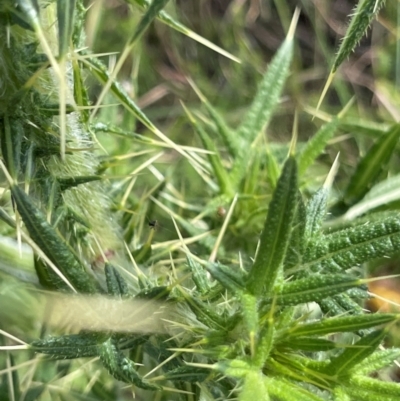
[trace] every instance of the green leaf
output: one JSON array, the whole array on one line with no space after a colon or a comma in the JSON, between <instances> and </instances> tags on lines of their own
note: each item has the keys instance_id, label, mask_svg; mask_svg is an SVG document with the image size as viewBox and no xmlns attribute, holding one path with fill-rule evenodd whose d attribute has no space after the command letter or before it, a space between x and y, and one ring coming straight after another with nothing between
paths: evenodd
<instances>
[{"instance_id":1,"label":"green leaf","mask_svg":"<svg viewBox=\"0 0 400 401\"><path fill-rule=\"evenodd\" d=\"M140 388L147 390L159 390L162 388L146 380L141 377L136 370L133 361L126 357L124 355L117 347L113 339L110 338L99 346L99 353L101 362L113 377L127 383L131 383Z\"/></svg>"},{"instance_id":2,"label":"green leaf","mask_svg":"<svg viewBox=\"0 0 400 401\"><path fill-rule=\"evenodd\" d=\"M0 125L1 143L1 147L2 155L4 159L7 169L13 179L17 179L18 175L20 172L21 145L24 134L23 127L19 119L10 119L7 114L4 114L2 124Z\"/></svg>"},{"instance_id":3,"label":"green leaf","mask_svg":"<svg viewBox=\"0 0 400 401\"><path fill-rule=\"evenodd\" d=\"M343 217L344 220L351 220L376 208L382 206L387 205L391 202L400 200L400 175L396 175L380 182L373 187L371 189L365 196L362 200L357 203L347 211Z\"/></svg>"},{"instance_id":4,"label":"green leaf","mask_svg":"<svg viewBox=\"0 0 400 401\"><path fill-rule=\"evenodd\" d=\"M101 177L96 175L92 175L94 176L87 176L65 177L58 177L57 180L60 186L60 190L62 191L84 184L95 181L101 180Z\"/></svg>"},{"instance_id":5,"label":"green leaf","mask_svg":"<svg viewBox=\"0 0 400 401\"><path fill-rule=\"evenodd\" d=\"M390 323L396 321L399 317L399 315L393 314L364 314L366 315L361 315L338 317L323 319L319 321L311 323L306 323L298 324L291 328L283 331L282 336L285 332L289 337L308 336L316 335L320 336L338 332L353 332L364 329L368 329L377 326Z\"/></svg>"},{"instance_id":6,"label":"green leaf","mask_svg":"<svg viewBox=\"0 0 400 401\"><path fill-rule=\"evenodd\" d=\"M88 357L98 356L98 346L104 339L104 334L96 333L82 333L80 334L66 335L58 337L50 337L43 340L38 340L34 341L30 344L30 348L34 351L44 354L54 359L70 359Z\"/></svg>"},{"instance_id":7,"label":"green leaf","mask_svg":"<svg viewBox=\"0 0 400 401\"><path fill-rule=\"evenodd\" d=\"M287 77L289 73L289 69L293 54L293 37L287 37L272 60L266 73L258 88L257 93L251 106L242 123L237 130L237 134L241 141L240 151L236 156L231 175L235 183L239 183L246 173L246 169L249 159L249 150L251 144L259 134L268 124L274 111L278 104Z\"/></svg>"},{"instance_id":8,"label":"green leaf","mask_svg":"<svg viewBox=\"0 0 400 401\"><path fill-rule=\"evenodd\" d=\"M226 266L219 264L212 263L208 263L206 266L207 271L211 274L213 278L217 280L223 287L230 291L234 293L239 293L244 290L245 275L241 272L236 270L231 267Z\"/></svg>"},{"instance_id":9,"label":"green leaf","mask_svg":"<svg viewBox=\"0 0 400 401\"><path fill-rule=\"evenodd\" d=\"M11 192L23 221L32 239L46 255L61 271L77 291L85 293L94 293L98 291L94 282L86 271L84 267L69 247L50 225L41 211L34 206L33 202L24 191L14 184L11 188Z\"/></svg>"},{"instance_id":10,"label":"green leaf","mask_svg":"<svg viewBox=\"0 0 400 401\"><path fill-rule=\"evenodd\" d=\"M342 376L347 375L352 368L369 356L370 356L381 343L387 333L385 330L376 330L363 337L355 343L353 344L351 348L347 348L338 356L331 359L331 363L326 368L326 373L335 376Z\"/></svg>"},{"instance_id":11,"label":"green leaf","mask_svg":"<svg viewBox=\"0 0 400 401\"><path fill-rule=\"evenodd\" d=\"M303 175L309 166L311 166L315 161L321 154L325 148L328 142L333 136L339 124L339 120L337 118L333 118L329 123L323 125L312 138L308 140L298 155L299 175Z\"/></svg>"},{"instance_id":12,"label":"green leaf","mask_svg":"<svg viewBox=\"0 0 400 401\"><path fill-rule=\"evenodd\" d=\"M332 72L335 72L342 63L345 58L347 58L364 35L372 21L372 20L377 14L379 10L382 6L385 0L360 0L354 13L352 14L352 18L345 37L342 42L332 67Z\"/></svg>"},{"instance_id":13,"label":"green leaf","mask_svg":"<svg viewBox=\"0 0 400 401\"><path fill-rule=\"evenodd\" d=\"M278 346L280 347L293 349L294 351L300 350L308 352L313 352L328 351L336 348L337 346L335 342L321 338L307 337L297 337L295 338L291 338L285 341L279 342Z\"/></svg>"},{"instance_id":14,"label":"green leaf","mask_svg":"<svg viewBox=\"0 0 400 401\"><path fill-rule=\"evenodd\" d=\"M207 276L207 271L189 255L187 255L186 258L189 269L191 272L191 277L195 284L198 292L203 295L208 293L210 291L211 287L209 278Z\"/></svg>"},{"instance_id":15,"label":"green leaf","mask_svg":"<svg viewBox=\"0 0 400 401\"><path fill-rule=\"evenodd\" d=\"M290 238L284 263L284 268L287 269L297 265L301 264L303 254L304 250L305 241L306 219L306 209L303 200L299 191L298 198L298 203L293 224L293 228L290 235Z\"/></svg>"},{"instance_id":16,"label":"green leaf","mask_svg":"<svg viewBox=\"0 0 400 401\"><path fill-rule=\"evenodd\" d=\"M287 283L282 286L281 291L276 297L277 304L288 305L295 305L303 303L320 301L328 297L345 291L350 288L361 285L360 280L347 275L333 274L328 275L314 275Z\"/></svg>"},{"instance_id":17,"label":"green leaf","mask_svg":"<svg viewBox=\"0 0 400 401\"><path fill-rule=\"evenodd\" d=\"M307 204L306 213L307 217L306 220L305 237L308 241L314 238L319 238L322 224L326 216L327 203L329 192L328 188L322 187L314 194Z\"/></svg>"},{"instance_id":18,"label":"green leaf","mask_svg":"<svg viewBox=\"0 0 400 401\"><path fill-rule=\"evenodd\" d=\"M217 180L221 193L233 198L234 192L231 184L231 180L227 172L222 163L222 159L220 154L214 142L198 123L192 116L190 120L201 140L204 148L212 153L207 154L207 157L211 165L213 170L213 174Z\"/></svg>"},{"instance_id":19,"label":"green leaf","mask_svg":"<svg viewBox=\"0 0 400 401\"><path fill-rule=\"evenodd\" d=\"M238 401L252 401L256 400L265 401L269 401L270 399L268 389L265 385L264 376L261 371L254 370L250 370L247 374L244 379L243 385L240 392L238 397Z\"/></svg>"},{"instance_id":20,"label":"green leaf","mask_svg":"<svg viewBox=\"0 0 400 401\"><path fill-rule=\"evenodd\" d=\"M302 387L285 379L277 377L266 377L265 379L266 385L272 397L277 397L275 398L284 401L324 401L324 398L321 398Z\"/></svg>"},{"instance_id":21,"label":"green leaf","mask_svg":"<svg viewBox=\"0 0 400 401\"><path fill-rule=\"evenodd\" d=\"M240 63L240 60L211 42L197 34L170 16L169 14L162 10L158 15L158 18L163 22L170 27L183 34L198 42L222 55L232 60ZM150 0L127 0L131 3L133 2L141 7L145 8L150 5Z\"/></svg>"},{"instance_id":22,"label":"green leaf","mask_svg":"<svg viewBox=\"0 0 400 401\"><path fill-rule=\"evenodd\" d=\"M360 161L357 166L356 170L352 176L348 185L344 198L347 204L353 204L364 196L379 177L387 165L389 160L395 149L400 136L400 124L395 124L386 134L382 135L367 153Z\"/></svg>"},{"instance_id":23,"label":"green leaf","mask_svg":"<svg viewBox=\"0 0 400 401\"><path fill-rule=\"evenodd\" d=\"M74 18L75 6L76 0L57 0L57 13L58 25L59 47L59 57L64 58L68 51L69 45L71 40L74 24Z\"/></svg>"},{"instance_id":24,"label":"green leaf","mask_svg":"<svg viewBox=\"0 0 400 401\"><path fill-rule=\"evenodd\" d=\"M142 35L151 23L158 15L161 10L165 7L169 0L153 0L147 9L145 14L142 18L133 35L129 41L127 45L130 46Z\"/></svg>"},{"instance_id":25,"label":"green leaf","mask_svg":"<svg viewBox=\"0 0 400 401\"><path fill-rule=\"evenodd\" d=\"M396 359L400 358L400 348L389 348L391 349L378 350L371 355L365 359L359 364L357 366L356 373L360 375L367 375L385 367L392 365Z\"/></svg>"},{"instance_id":26,"label":"green leaf","mask_svg":"<svg viewBox=\"0 0 400 401\"><path fill-rule=\"evenodd\" d=\"M129 296L129 292L128 287L125 281L118 271L115 269L116 268L107 262L105 265L105 274L108 292L110 295L123 298Z\"/></svg>"},{"instance_id":27,"label":"green leaf","mask_svg":"<svg viewBox=\"0 0 400 401\"><path fill-rule=\"evenodd\" d=\"M369 391L377 393L381 395L386 395L396 397L399 399L400 395L400 384L393 382L385 382L375 379L368 377L364 377L358 374L359 373L357 369L354 369L356 374L350 378L349 382L350 386L354 386L354 388L358 388L364 391Z\"/></svg>"},{"instance_id":28,"label":"green leaf","mask_svg":"<svg viewBox=\"0 0 400 401\"><path fill-rule=\"evenodd\" d=\"M285 164L270 204L263 231L261 235L259 249L253 265L250 270L246 286L249 292L257 296L262 293L268 296L274 287L277 279L282 270L282 264L284 260L291 233L293 226L294 217L298 202L297 168L295 158L289 157Z\"/></svg>"},{"instance_id":29,"label":"green leaf","mask_svg":"<svg viewBox=\"0 0 400 401\"><path fill-rule=\"evenodd\" d=\"M380 221L372 222L336 232L321 239L309 244L308 250L303 259L302 269L311 269L311 271L321 271L338 272L343 271L360 264L380 257L393 255L400 250L400 219L396 217L390 217Z\"/></svg>"}]
</instances>

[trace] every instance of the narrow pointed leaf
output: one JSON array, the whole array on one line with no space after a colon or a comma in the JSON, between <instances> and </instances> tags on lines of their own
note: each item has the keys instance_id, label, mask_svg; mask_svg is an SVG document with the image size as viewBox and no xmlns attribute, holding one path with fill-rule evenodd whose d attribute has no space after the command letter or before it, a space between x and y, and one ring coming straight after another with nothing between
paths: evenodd
<instances>
[{"instance_id":1,"label":"narrow pointed leaf","mask_svg":"<svg viewBox=\"0 0 400 401\"><path fill-rule=\"evenodd\" d=\"M300 350L308 352L313 352L328 351L336 348L337 346L335 342L321 338L307 337L299 337L297 338L290 338L290 340L281 342L279 343L279 347L289 348L295 350Z\"/></svg>"},{"instance_id":2,"label":"narrow pointed leaf","mask_svg":"<svg viewBox=\"0 0 400 401\"><path fill-rule=\"evenodd\" d=\"M382 172L386 167L395 149L400 136L400 124L394 124L391 129L378 140L360 161L348 185L344 198L347 204L353 204L364 196L379 177Z\"/></svg>"},{"instance_id":3,"label":"narrow pointed leaf","mask_svg":"<svg viewBox=\"0 0 400 401\"><path fill-rule=\"evenodd\" d=\"M317 191L309 201L306 209L307 221L305 231L305 237L309 240L320 235L321 227L322 223L326 216L327 203L329 192L327 188L323 187Z\"/></svg>"},{"instance_id":4,"label":"narrow pointed leaf","mask_svg":"<svg viewBox=\"0 0 400 401\"><path fill-rule=\"evenodd\" d=\"M129 292L128 287L125 281L118 271L115 269L116 268L107 262L105 265L105 274L108 292L110 295L123 298L129 296Z\"/></svg>"},{"instance_id":5,"label":"narrow pointed leaf","mask_svg":"<svg viewBox=\"0 0 400 401\"><path fill-rule=\"evenodd\" d=\"M311 139L306 142L306 144L299 154L298 157L299 174L302 175L306 171L308 167L314 163L316 159L320 156L323 151L328 143L328 142L333 136L339 124L339 120L335 118L328 123L323 125Z\"/></svg>"},{"instance_id":6,"label":"narrow pointed leaf","mask_svg":"<svg viewBox=\"0 0 400 401\"><path fill-rule=\"evenodd\" d=\"M378 346L380 345L386 334L386 330L376 330L363 337L354 344L352 348L347 348L338 356L332 359L330 364L326 368L326 372L332 375L336 375L341 376L346 375L347 372L373 353Z\"/></svg>"},{"instance_id":7,"label":"narrow pointed leaf","mask_svg":"<svg viewBox=\"0 0 400 401\"><path fill-rule=\"evenodd\" d=\"M209 278L207 276L207 270L203 267L192 258L188 254L186 258L187 263L192 275L191 276L195 284L197 289L202 295L206 294L210 291L211 287Z\"/></svg>"},{"instance_id":8,"label":"narrow pointed leaf","mask_svg":"<svg viewBox=\"0 0 400 401\"><path fill-rule=\"evenodd\" d=\"M133 35L131 39L128 44L129 46L133 43L141 36L151 23L158 15L161 10L165 7L169 0L153 0L147 9L145 14L142 18Z\"/></svg>"},{"instance_id":9,"label":"narrow pointed leaf","mask_svg":"<svg viewBox=\"0 0 400 401\"><path fill-rule=\"evenodd\" d=\"M357 374L362 375L368 375L380 369L393 365L395 360L400 358L400 348L389 348L391 349L379 350L377 351L357 365Z\"/></svg>"},{"instance_id":10,"label":"narrow pointed leaf","mask_svg":"<svg viewBox=\"0 0 400 401\"><path fill-rule=\"evenodd\" d=\"M306 219L306 208L299 192L298 198L298 202L297 206L291 234L284 263L284 268L287 269L297 265L301 264L303 254L304 250L305 239Z\"/></svg>"},{"instance_id":11,"label":"narrow pointed leaf","mask_svg":"<svg viewBox=\"0 0 400 401\"><path fill-rule=\"evenodd\" d=\"M99 333L82 333L80 334L68 335L57 337L52 337L42 340L36 340L31 343L31 349L36 352L44 354L54 359L70 359L98 356L98 346L101 342L103 335Z\"/></svg>"},{"instance_id":12,"label":"narrow pointed leaf","mask_svg":"<svg viewBox=\"0 0 400 401\"><path fill-rule=\"evenodd\" d=\"M399 383L389 382L383 382L383 381L368 377L364 377L360 375L355 375L350 378L349 383L350 385L365 391L370 391L379 394L379 395L396 397L397 400L400 396L400 387Z\"/></svg>"},{"instance_id":13,"label":"narrow pointed leaf","mask_svg":"<svg viewBox=\"0 0 400 401\"><path fill-rule=\"evenodd\" d=\"M259 250L253 265L250 271L246 285L249 292L255 295L259 295L262 293L269 295L275 285L279 274L282 270L282 264L284 260L291 233L298 200L297 167L294 157L289 157L285 164L269 207L268 213L260 240Z\"/></svg>"},{"instance_id":14,"label":"narrow pointed leaf","mask_svg":"<svg viewBox=\"0 0 400 401\"><path fill-rule=\"evenodd\" d=\"M192 126L193 125L201 140L204 148L212 153L207 154L207 157L211 165L213 170L213 174L217 180L221 193L233 197L234 192L230 182L231 180L226 170L222 164L222 158L215 144L211 139L207 133L197 122L193 122Z\"/></svg>"},{"instance_id":15,"label":"narrow pointed leaf","mask_svg":"<svg viewBox=\"0 0 400 401\"><path fill-rule=\"evenodd\" d=\"M13 184L11 191L19 212L32 239L41 249L46 255L60 270L70 282L79 292L88 293L92 293L96 292L96 287L92 279L76 256L64 241L48 223L45 217L41 211L33 205L33 201L26 195L24 191L17 186Z\"/></svg>"},{"instance_id":16,"label":"narrow pointed leaf","mask_svg":"<svg viewBox=\"0 0 400 401\"><path fill-rule=\"evenodd\" d=\"M309 391L303 387L289 381L283 378L275 377L269 377L265 379L266 385L270 392L271 396L282 401L324 401L324 398L321 398Z\"/></svg>"},{"instance_id":17,"label":"narrow pointed leaf","mask_svg":"<svg viewBox=\"0 0 400 401\"><path fill-rule=\"evenodd\" d=\"M124 382L133 384L138 387L147 390L158 390L162 389L158 385L150 383L150 382L142 378L136 370L135 364L118 349L113 339L110 338L99 346L99 351L100 359L104 366L113 377Z\"/></svg>"},{"instance_id":18,"label":"narrow pointed leaf","mask_svg":"<svg viewBox=\"0 0 400 401\"><path fill-rule=\"evenodd\" d=\"M72 35L74 24L74 16L75 6L76 0L57 0L57 14L58 24L59 46L59 57L64 58L68 51L69 46Z\"/></svg>"},{"instance_id":19,"label":"narrow pointed leaf","mask_svg":"<svg viewBox=\"0 0 400 401\"><path fill-rule=\"evenodd\" d=\"M20 172L21 145L24 134L23 128L19 119L10 119L6 113L3 118L2 124L0 126L1 143L1 147L2 155L5 161L6 166L10 174L13 179L17 179L18 175Z\"/></svg>"},{"instance_id":20,"label":"narrow pointed leaf","mask_svg":"<svg viewBox=\"0 0 400 401\"><path fill-rule=\"evenodd\" d=\"M244 290L245 275L239 271L235 271L233 268L219 264L214 264L210 263L206 265L207 271L225 288L235 293L239 293Z\"/></svg>"},{"instance_id":21,"label":"narrow pointed leaf","mask_svg":"<svg viewBox=\"0 0 400 401\"><path fill-rule=\"evenodd\" d=\"M242 388L239 394L238 401L252 401L256 400L265 401L270 401L269 392L265 385L264 376L261 371L254 370L250 370L248 374L245 376Z\"/></svg>"},{"instance_id":22,"label":"narrow pointed leaf","mask_svg":"<svg viewBox=\"0 0 400 401\"><path fill-rule=\"evenodd\" d=\"M371 314L367 315L348 316L323 319L316 322L299 324L287 331L287 335L291 337L298 336L311 336L316 335L320 336L338 332L355 332L359 330L366 329L393 322L399 319L399 315L391 314Z\"/></svg>"},{"instance_id":23,"label":"narrow pointed leaf","mask_svg":"<svg viewBox=\"0 0 400 401\"><path fill-rule=\"evenodd\" d=\"M345 58L347 58L354 49L358 43L365 34L374 17L375 17L382 6L385 0L360 0L354 13L352 14L352 18L345 37L342 42L332 67L332 71L335 72L342 63Z\"/></svg>"},{"instance_id":24,"label":"narrow pointed leaf","mask_svg":"<svg viewBox=\"0 0 400 401\"><path fill-rule=\"evenodd\" d=\"M249 158L249 147L261 131L267 126L274 111L278 104L287 77L289 73L289 69L293 53L293 38L286 38L286 39L272 60L267 71L260 84L255 98L249 110L242 123L238 129L237 134L242 142L239 153L237 154L231 175L235 183L239 183L245 174L247 165Z\"/></svg>"},{"instance_id":25,"label":"narrow pointed leaf","mask_svg":"<svg viewBox=\"0 0 400 401\"><path fill-rule=\"evenodd\" d=\"M315 241L309 244L309 248L307 253L303 260L304 262L302 267L314 271L324 271L337 272L344 271L352 267L376 258L393 255L400 250L400 219L396 217L390 217L380 221L361 225L334 233L325 237L323 241Z\"/></svg>"},{"instance_id":26,"label":"narrow pointed leaf","mask_svg":"<svg viewBox=\"0 0 400 401\"><path fill-rule=\"evenodd\" d=\"M317 302L331 296L345 291L350 288L361 285L360 280L347 275L331 274L329 275L315 275L283 284L280 294L277 295L276 302L283 305L296 305L302 303Z\"/></svg>"},{"instance_id":27,"label":"narrow pointed leaf","mask_svg":"<svg viewBox=\"0 0 400 401\"><path fill-rule=\"evenodd\" d=\"M346 220L351 220L376 208L385 205L389 204L390 202L399 201L400 199L400 175L395 175L385 180L380 182L373 187L371 189L365 196L362 200L349 209L343 217Z\"/></svg>"}]
</instances>

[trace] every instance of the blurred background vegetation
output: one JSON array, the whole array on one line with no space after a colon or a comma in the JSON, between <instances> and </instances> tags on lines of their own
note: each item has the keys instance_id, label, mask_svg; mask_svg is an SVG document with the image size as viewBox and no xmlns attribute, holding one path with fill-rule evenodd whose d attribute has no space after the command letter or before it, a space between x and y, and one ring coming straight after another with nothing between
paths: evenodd
<instances>
[{"instance_id":1,"label":"blurred background vegetation","mask_svg":"<svg viewBox=\"0 0 400 401\"><path fill-rule=\"evenodd\" d=\"M232 127L237 127L253 98L263 73L285 37L296 5L302 9L295 37L296 44L295 55L280 106L268 127L265 140L260 147L260 157L271 151L279 162L286 156L296 112L298 116L299 147L315 134L319 127L352 102L325 152L302 178L302 190L306 196L314 193L323 183L336 155L340 152L340 168L334 184L331 200L333 213L345 210L340 203L343 193L358 162L379 136L391 123L400 121L400 1L388 1L355 51L341 66L319 111L315 110L334 58L356 2L347 0L284 0L236 0L190 1L179 0L168 3L166 11L195 32L239 58L242 63L236 63L157 21L148 29L127 60L118 76L119 82L155 125L177 144L202 148L201 142L186 115L182 103L209 129L213 140L224 156L225 149L217 136L212 134L213 126L205 109L188 80L189 77ZM216 192L213 177L200 173L187 160L174 150L165 149L149 169L141 169L127 198L123 199L131 174L162 149L147 144L146 137L153 138L152 134L117 102L111 94L104 101L110 105L98 111L94 122L105 123L118 127L113 134L96 131L96 151L110 182L110 197L124 231L122 235L133 251L154 269L165 266L169 248L161 244L177 237L167 210L172 211L200 231L219 229L229 204L216 205L215 213L202 217L202 212ZM87 45L111 68L142 15L139 9L128 2L113 0L97 0L84 3L88 9L85 28ZM256 190L247 200L244 193L236 208L237 219L224 238L221 259L239 258L239 252L250 258L254 253L265 216L267 204L273 185L263 164L257 179ZM0 308L0 320L6 322L7 330L20 335L37 335L38 323L31 319L29 308L37 302L26 291L16 296L15 289L25 285L1 273L0 305L7 305L7 309ZM85 367L85 361L46 363L46 368L41 370L43 383L64 373L72 362L81 368L80 381L87 382L92 374ZM392 279L374 287L374 291L399 302L398 284ZM399 273L398 261L394 259L385 264L380 261L369 266L372 273L378 275ZM93 387L104 399L117 399L107 379L96 381ZM103 87L88 75L85 84L94 104ZM399 172L399 152L395 152L384 174L389 175ZM152 255L145 254L144 243L153 243ZM78 399L78 394L60 394L60 399ZM204 253L204 244L193 245L193 252ZM399 209L400 202L393 202L381 209ZM133 140L127 134L137 133L145 137ZM181 227L184 236L195 235ZM107 377L107 372L99 371L94 375ZM227 156L224 164L229 168L231 162ZM0 400L6 399L0 387ZM400 343L395 332L393 342ZM3 375L3 389L8 379ZM152 199L160 200L164 208ZM154 220L158 227L152 230ZM10 363L11 354L5 362Z\"/></svg>"}]
</instances>

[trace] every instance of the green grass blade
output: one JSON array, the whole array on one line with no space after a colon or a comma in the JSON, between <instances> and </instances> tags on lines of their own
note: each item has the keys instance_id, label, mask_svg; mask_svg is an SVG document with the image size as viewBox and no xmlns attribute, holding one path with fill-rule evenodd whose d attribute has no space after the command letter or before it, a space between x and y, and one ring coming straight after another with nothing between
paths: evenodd
<instances>
[{"instance_id":1,"label":"green grass blade","mask_svg":"<svg viewBox=\"0 0 400 401\"><path fill-rule=\"evenodd\" d=\"M303 262L303 269L310 269L313 271L324 271L339 272L368 261L381 257L393 255L400 250L400 219L396 217L390 217L380 221L372 221L368 224L361 224L358 226L340 231L324 237L323 242L318 239L309 244L308 251L305 256Z\"/></svg>"},{"instance_id":2,"label":"green grass blade","mask_svg":"<svg viewBox=\"0 0 400 401\"><path fill-rule=\"evenodd\" d=\"M77 291L85 293L92 293L97 292L95 284L81 263L61 237L56 232L51 225L47 222L45 217L41 211L33 205L32 199L29 198L22 189L17 186L13 185L10 189L19 212L32 239L46 255L60 270L70 282Z\"/></svg>"},{"instance_id":3,"label":"green grass blade","mask_svg":"<svg viewBox=\"0 0 400 401\"><path fill-rule=\"evenodd\" d=\"M291 155L286 162L274 193L268 212L263 231L260 238L259 250L253 265L250 271L246 285L249 292L255 295L260 295L262 293L268 296L271 292L281 271L287 248L289 242L298 201L297 165L294 158Z\"/></svg>"},{"instance_id":4,"label":"green grass blade","mask_svg":"<svg viewBox=\"0 0 400 401\"><path fill-rule=\"evenodd\" d=\"M57 0L57 15L59 43L59 57L64 58L67 54L72 35L74 24L74 18L75 6L76 0Z\"/></svg>"},{"instance_id":5,"label":"green grass blade","mask_svg":"<svg viewBox=\"0 0 400 401\"><path fill-rule=\"evenodd\" d=\"M160 11L165 7L169 0L153 0L147 9L145 14L141 20L130 40L126 45L131 46L142 35L149 26L153 20L157 17Z\"/></svg>"},{"instance_id":6,"label":"green grass blade","mask_svg":"<svg viewBox=\"0 0 400 401\"><path fill-rule=\"evenodd\" d=\"M365 196L363 199L348 210L343 217L343 219L348 220L352 220L357 217L361 215L365 214L378 207L389 204L389 203L400 200L400 175L395 175L385 180L380 182L373 187L371 189Z\"/></svg>"},{"instance_id":7,"label":"green grass blade","mask_svg":"<svg viewBox=\"0 0 400 401\"><path fill-rule=\"evenodd\" d=\"M400 124L395 124L389 131L378 140L360 161L354 173L351 178L345 193L344 199L347 204L353 204L364 196L370 188L377 180L386 166L395 149L400 136Z\"/></svg>"},{"instance_id":8,"label":"green grass blade","mask_svg":"<svg viewBox=\"0 0 400 401\"><path fill-rule=\"evenodd\" d=\"M211 165L213 170L213 174L217 180L220 190L221 194L224 194L230 197L234 197L234 191L231 185L231 180L229 175L226 170L222 164L222 158L215 144L212 140L207 133L198 123L194 118L190 112L185 108L187 114L193 127L194 127L202 142L204 148L212 153L207 154L207 157Z\"/></svg>"},{"instance_id":9,"label":"green grass blade","mask_svg":"<svg viewBox=\"0 0 400 401\"><path fill-rule=\"evenodd\" d=\"M308 167L311 166L320 155L325 148L328 142L333 136L339 124L339 120L335 118L328 123L323 125L311 139L307 141L306 146L299 152L298 157L299 175L304 174Z\"/></svg>"},{"instance_id":10,"label":"green grass blade","mask_svg":"<svg viewBox=\"0 0 400 401\"><path fill-rule=\"evenodd\" d=\"M374 17L375 17L382 6L385 0L360 0L354 13L349 26L337 54L332 67L332 72L335 72L342 63L354 50L358 43L365 34Z\"/></svg>"},{"instance_id":11,"label":"green grass blade","mask_svg":"<svg viewBox=\"0 0 400 401\"><path fill-rule=\"evenodd\" d=\"M368 315L364 315L348 316L328 318L315 322L298 324L287 330L283 330L282 336L286 339L286 337L319 336L326 335L333 333L344 332L355 332L360 330L367 329L377 326L394 322L399 319L399 315L393 314L370 314Z\"/></svg>"}]
</instances>

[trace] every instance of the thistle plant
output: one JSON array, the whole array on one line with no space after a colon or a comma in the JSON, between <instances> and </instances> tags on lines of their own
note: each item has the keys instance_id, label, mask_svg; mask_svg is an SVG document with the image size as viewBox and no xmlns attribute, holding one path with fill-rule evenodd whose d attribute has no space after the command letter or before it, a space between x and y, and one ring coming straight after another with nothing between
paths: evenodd
<instances>
[{"instance_id":1,"label":"thistle plant","mask_svg":"<svg viewBox=\"0 0 400 401\"><path fill-rule=\"evenodd\" d=\"M260 81L255 98L235 130L199 89L194 79L187 80L203 104L203 110L183 104L185 117L202 143L203 149L176 144L145 115L117 79L119 71L155 19L237 62L235 57L192 32L165 11L170 5L164 0L130 2L143 10L114 69L110 69L84 45L83 27L87 11L79 1L36 2L21 0L0 5L0 64L3 86L0 100L2 192L1 232L16 240L14 255L1 258L0 269L30 283L24 294L41 303L33 294L40 292L49 305L40 319L32 310L33 326L20 345L4 345L3 350L28 350L31 361L41 366L20 384L18 356L4 355L9 379L1 384L9 399L131 399L126 386L140 399L190 400L394 400L400 398L400 385L379 376L400 357L399 348L383 346L386 335L400 318L396 313L367 313L362 303L372 296L367 286L370 281L363 267L367 262L396 255L400 250L400 219L397 210L378 210L387 202L398 200L397 175L381 180L400 136L400 124L387 124L356 166L342 197L332 204L331 194L341 157L335 159L323 185L312 193L304 189L312 167L340 127L346 126L345 116L352 103L323 124L307 143L299 143L296 116L290 145L267 143L265 131L279 105L295 52L295 33L300 10L295 11L285 39ZM160 171L154 164L169 148L181 156L207 185L202 206L185 199L178 179ZM336 71L360 39L383 2L360 1L331 71ZM103 132L122 139L119 145L134 142L134 156L147 155L156 148L163 150L137 166L115 168L114 164L132 156L128 152L103 156L96 147ZM157 140L102 120L101 102L112 94L132 119L137 119ZM142 240L146 215L154 207L168 214L175 228L174 240L154 244L156 221L150 219L148 239ZM135 194L134 187L140 172L147 169L158 182ZM101 83L101 91L93 108L85 81L88 74ZM66 392L69 376L82 371L73 389ZM31 261L21 242L29 244L35 253ZM250 225L258 233L256 241L248 240ZM61 386L51 383L56 375L65 381ZM90 357L88 373L80 361Z\"/></svg>"}]
</instances>

